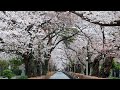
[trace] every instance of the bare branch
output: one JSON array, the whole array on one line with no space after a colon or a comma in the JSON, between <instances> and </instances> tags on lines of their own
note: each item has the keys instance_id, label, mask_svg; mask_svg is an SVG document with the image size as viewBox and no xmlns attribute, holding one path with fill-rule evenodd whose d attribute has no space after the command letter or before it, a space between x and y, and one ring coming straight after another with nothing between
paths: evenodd
<instances>
[{"instance_id":1,"label":"bare branch","mask_svg":"<svg viewBox=\"0 0 120 90\"><path fill-rule=\"evenodd\" d=\"M77 51L76 51L70 47L66 47L69 49L75 52L79 61L82 65L86 66L84 62L82 62L78 55Z\"/></svg>"},{"instance_id":2,"label":"bare branch","mask_svg":"<svg viewBox=\"0 0 120 90\"><path fill-rule=\"evenodd\" d=\"M51 48L51 53L57 45L61 42L70 38L73 37L79 33L79 31L70 36L69 37L63 38L57 42L54 46L54 47Z\"/></svg>"},{"instance_id":3,"label":"bare branch","mask_svg":"<svg viewBox=\"0 0 120 90\"><path fill-rule=\"evenodd\" d=\"M72 13L80 17L82 17L80 18L91 23L102 26L120 26L120 20L116 20L109 23L103 23L105 24L98 22L100 21L93 21L90 19L86 17L82 14L78 13L75 11L69 11Z\"/></svg>"},{"instance_id":4,"label":"bare branch","mask_svg":"<svg viewBox=\"0 0 120 90\"><path fill-rule=\"evenodd\" d=\"M19 55L22 55L21 51L20 53L19 50L10 50L0 49L0 52L11 53Z\"/></svg>"},{"instance_id":5,"label":"bare branch","mask_svg":"<svg viewBox=\"0 0 120 90\"><path fill-rule=\"evenodd\" d=\"M88 40L90 41L90 44L93 49L99 53L102 53L96 49L92 46L92 42L89 36L85 35L87 34L83 32L81 28L80 30L80 28L77 24L76 26L84 35L87 39Z\"/></svg>"}]
</instances>

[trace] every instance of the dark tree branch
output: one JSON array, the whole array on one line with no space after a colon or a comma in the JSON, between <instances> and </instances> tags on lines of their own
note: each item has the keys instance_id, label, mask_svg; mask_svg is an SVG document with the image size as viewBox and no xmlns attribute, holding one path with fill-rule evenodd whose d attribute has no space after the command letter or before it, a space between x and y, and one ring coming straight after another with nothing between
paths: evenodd
<instances>
[{"instance_id":1,"label":"dark tree branch","mask_svg":"<svg viewBox=\"0 0 120 90\"><path fill-rule=\"evenodd\" d=\"M45 36L42 40L44 40L48 37L53 34L56 34L52 36L51 39L61 32L62 31L64 30L58 30L60 31L56 32L57 30L56 29L52 31L53 32L47 33L49 34Z\"/></svg>"},{"instance_id":2,"label":"dark tree branch","mask_svg":"<svg viewBox=\"0 0 120 90\"><path fill-rule=\"evenodd\" d=\"M79 61L82 65L86 66L84 62L82 62L80 58L78 56L77 51L76 51L70 47L66 47L69 49L75 52Z\"/></svg>"},{"instance_id":3,"label":"dark tree branch","mask_svg":"<svg viewBox=\"0 0 120 90\"><path fill-rule=\"evenodd\" d=\"M11 53L16 54L22 56L23 54L17 50L10 50L0 49L0 52Z\"/></svg>"},{"instance_id":4,"label":"dark tree branch","mask_svg":"<svg viewBox=\"0 0 120 90\"><path fill-rule=\"evenodd\" d=\"M79 62L84 66L86 67L86 64L82 62L80 58L78 57Z\"/></svg>"},{"instance_id":5,"label":"dark tree branch","mask_svg":"<svg viewBox=\"0 0 120 90\"><path fill-rule=\"evenodd\" d=\"M28 25L25 29L25 31L29 32L32 28L33 28L34 24L32 24Z\"/></svg>"},{"instance_id":6,"label":"dark tree branch","mask_svg":"<svg viewBox=\"0 0 120 90\"><path fill-rule=\"evenodd\" d=\"M54 47L51 48L50 52L52 52L57 45L61 42L70 38L73 37L79 33L79 31L70 36L65 38L63 38L57 42L54 46Z\"/></svg>"},{"instance_id":7,"label":"dark tree branch","mask_svg":"<svg viewBox=\"0 0 120 90\"><path fill-rule=\"evenodd\" d=\"M55 39L54 44L56 42L59 36L57 35Z\"/></svg>"},{"instance_id":8,"label":"dark tree branch","mask_svg":"<svg viewBox=\"0 0 120 90\"><path fill-rule=\"evenodd\" d=\"M47 38L50 34L51 36L48 41L47 46L49 43L51 39L52 41L52 37L53 38L56 36L57 36L55 40L56 41L58 37L57 35L62 31L64 30L60 30L57 32L53 32L56 31L58 30L54 30L51 34L50 32L45 38ZM54 34L56 35L52 35L53 34ZM54 41L54 43L55 43L55 42Z\"/></svg>"},{"instance_id":9,"label":"dark tree branch","mask_svg":"<svg viewBox=\"0 0 120 90\"><path fill-rule=\"evenodd\" d=\"M96 49L92 46L92 42L89 36L85 35L87 34L83 32L81 28L80 30L80 28L77 24L76 26L81 32L81 33L85 34L84 35L87 39L88 40L90 41L90 44L93 49L99 53L102 53Z\"/></svg>"},{"instance_id":10,"label":"dark tree branch","mask_svg":"<svg viewBox=\"0 0 120 90\"><path fill-rule=\"evenodd\" d=\"M116 20L109 23L101 23L98 21L93 21L90 19L86 17L82 14L78 13L75 11L69 11L72 13L80 17L82 17L80 18L91 23L96 24L102 26L120 26L120 20Z\"/></svg>"}]
</instances>

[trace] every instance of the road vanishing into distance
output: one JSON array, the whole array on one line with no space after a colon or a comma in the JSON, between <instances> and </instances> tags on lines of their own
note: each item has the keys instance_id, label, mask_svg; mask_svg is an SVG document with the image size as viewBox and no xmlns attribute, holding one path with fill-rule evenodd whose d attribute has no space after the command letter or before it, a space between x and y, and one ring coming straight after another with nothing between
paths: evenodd
<instances>
[{"instance_id":1,"label":"road vanishing into distance","mask_svg":"<svg viewBox=\"0 0 120 90\"><path fill-rule=\"evenodd\" d=\"M50 79L71 79L69 77L62 72L56 72L54 75L49 78Z\"/></svg>"}]
</instances>

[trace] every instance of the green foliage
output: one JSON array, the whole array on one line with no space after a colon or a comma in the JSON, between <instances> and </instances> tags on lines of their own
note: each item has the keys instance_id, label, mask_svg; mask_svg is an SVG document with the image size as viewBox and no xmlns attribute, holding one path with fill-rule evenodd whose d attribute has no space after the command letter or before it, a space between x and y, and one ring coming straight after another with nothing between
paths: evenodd
<instances>
[{"instance_id":1,"label":"green foliage","mask_svg":"<svg viewBox=\"0 0 120 90\"><path fill-rule=\"evenodd\" d=\"M13 69L12 70L15 75L21 75L22 71L21 70L20 71L18 67Z\"/></svg>"},{"instance_id":2,"label":"green foliage","mask_svg":"<svg viewBox=\"0 0 120 90\"><path fill-rule=\"evenodd\" d=\"M113 59L112 64L112 68L115 68L116 64L116 63Z\"/></svg>"},{"instance_id":3,"label":"green foliage","mask_svg":"<svg viewBox=\"0 0 120 90\"><path fill-rule=\"evenodd\" d=\"M21 76L21 77L17 79L28 79L28 77L26 76Z\"/></svg>"},{"instance_id":4,"label":"green foliage","mask_svg":"<svg viewBox=\"0 0 120 90\"><path fill-rule=\"evenodd\" d=\"M120 79L120 78L116 77L109 77L109 79Z\"/></svg>"},{"instance_id":5,"label":"green foliage","mask_svg":"<svg viewBox=\"0 0 120 90\"><path fill-rule=\"evenodd\" d=\"M22 59L20 58L14 58L10 60L9 61L10 66L11 64L11 69L14 74L19 75L21 74L21 70L19 70L19 67L22 63L23 65Z\"/></svg>"},{"instance_id":6,"label":"green foliage","mask_svg":"<svg viewBox=\"0 0 120 90\"><path fill-rule=\"evenodd\" d=\"M12 78L14 75L12 71L8 69L7 69L3 71L3 76L8 77L8 79Z\"/></svg>"},{"instance_id":7,"label":"green foliage","mask_svg":"<svg viewBox=\"0 0 120 90\"><path fill-rule=\"evenodd\" d=\"M70 44L71 43L75 40L75 36L72 35L74 34L78 35L76 34L78 31L78 29L74 28L65 28L64 31L59 34L62 38L63 40L64 38L64 43L66 44ZM69 38L68 39L68 37L69 37Z\"/></svg>"},{"instance_id":8,"label":"green foliage","mask_svg":"<svg viewBox=\"0 0 120 90\"><path fill-rule=\"evenodd\" d=\"M9 59L9 63L12 65L17 66L21 66L19 65L23 64L22 59L20 58L14 58L10 60Z\"/></svg>"},{"instance_id":9,"label":"green foliage","mask_svg":"<svg viewBox=\"0 0 120 90\"><path fill-rule=\"evenodd\" d=\"M115 69L120 70L120 64L116 62L113 60L112 65L112 69Z\"/></svg>"},{"instance_id":10,"label":"green foliage","mask_svg":"<svg viewBox=\"0 0 120 90\"><path fill-rule=\"evenodd\" d=\"M2 75L3 70L8 69L9 64L8 61L4 60L0 60L0 75Z\"/></svg>"}]
</instances>

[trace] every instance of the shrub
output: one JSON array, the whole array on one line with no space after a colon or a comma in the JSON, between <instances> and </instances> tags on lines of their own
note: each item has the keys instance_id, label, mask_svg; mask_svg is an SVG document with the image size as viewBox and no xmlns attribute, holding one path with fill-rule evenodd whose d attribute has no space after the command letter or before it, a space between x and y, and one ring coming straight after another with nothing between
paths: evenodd
<instances>
[{"instance_id":1,"label":"shrub","mask_svg":"<svg viewBox=\"0 0 120 90\"><path fill-rule=\"evenodd\" d=\"M13 59L9 60L9 63L14 66L21 66L19 65L23 64L22 59L20 58L11 58Z\"/></svg>"},{"instance_id":2,"label":"shrub","mask_svg":"<svg viewBox=\"0 0 120 90\"><path fill-rule=\"evenodd\" d=\"M120 78L116 77L109 77L109 79L120 79Z\"/></svg>"},{"instance_id":3,"label":"shrub","mask_svg":"<svg viewBox=\"0 0 120 90\"><path fill-rule=\"evenodd\" d=\"M22 71L20 70L18 69L20 68L15 68L11 70L13 71L12 72L16 75L21 75Z\"/></svg>"},{"instance_id":4,"label":"shrub","mask_svg":"<svg viewBox=\"0 0 120 90\"><path fill-rule=\"evenodd\" d=\"M23 65L22 58L11 58L13 59L9 60L9 64L11 65L11 69L14 74L19 75L21 74L21 70L19 70L19 67L22 63Z\"/></svg>"},{"instance_id":5,"label":"shrub","mask_svg":"<svg viewBox=\"0 0 120 90\"><path fill-rule=\"evenodd\" d=\"M26 76L21 76L21 77L17 79L28 79L28 77Z\"/></svg>"},{"instance_id":6,"label":"shrub","mask_svg":"<svg viewBox=\"0 0 120 90\"><path fill-rule=\"evenodd\" d=\"M7 69L3 71L3 76L8 77L8 79L11 79L14 75L12 71L8 69Z\"/></svg>"},{"instance_id":7,"label":"shrub","mask_svg":"<svg viewBox=\"0 0 120 90\"><path fill-rule=\"evenodd\" d=\"M0 60L0 75L2 75L3 71L6 69L8 69L9 63L5 60Z\"/></svg>"},{"instance_id":8,"label":"shrub","mask_svg":"<svg viewBox=\"0 0 120 90\"><path fill-rule=\"evenodd\" d=\"M112 64L112 68L115 69L120 70L120 64L116 62L113 60Z\"/></svg>"}]
</instances>

